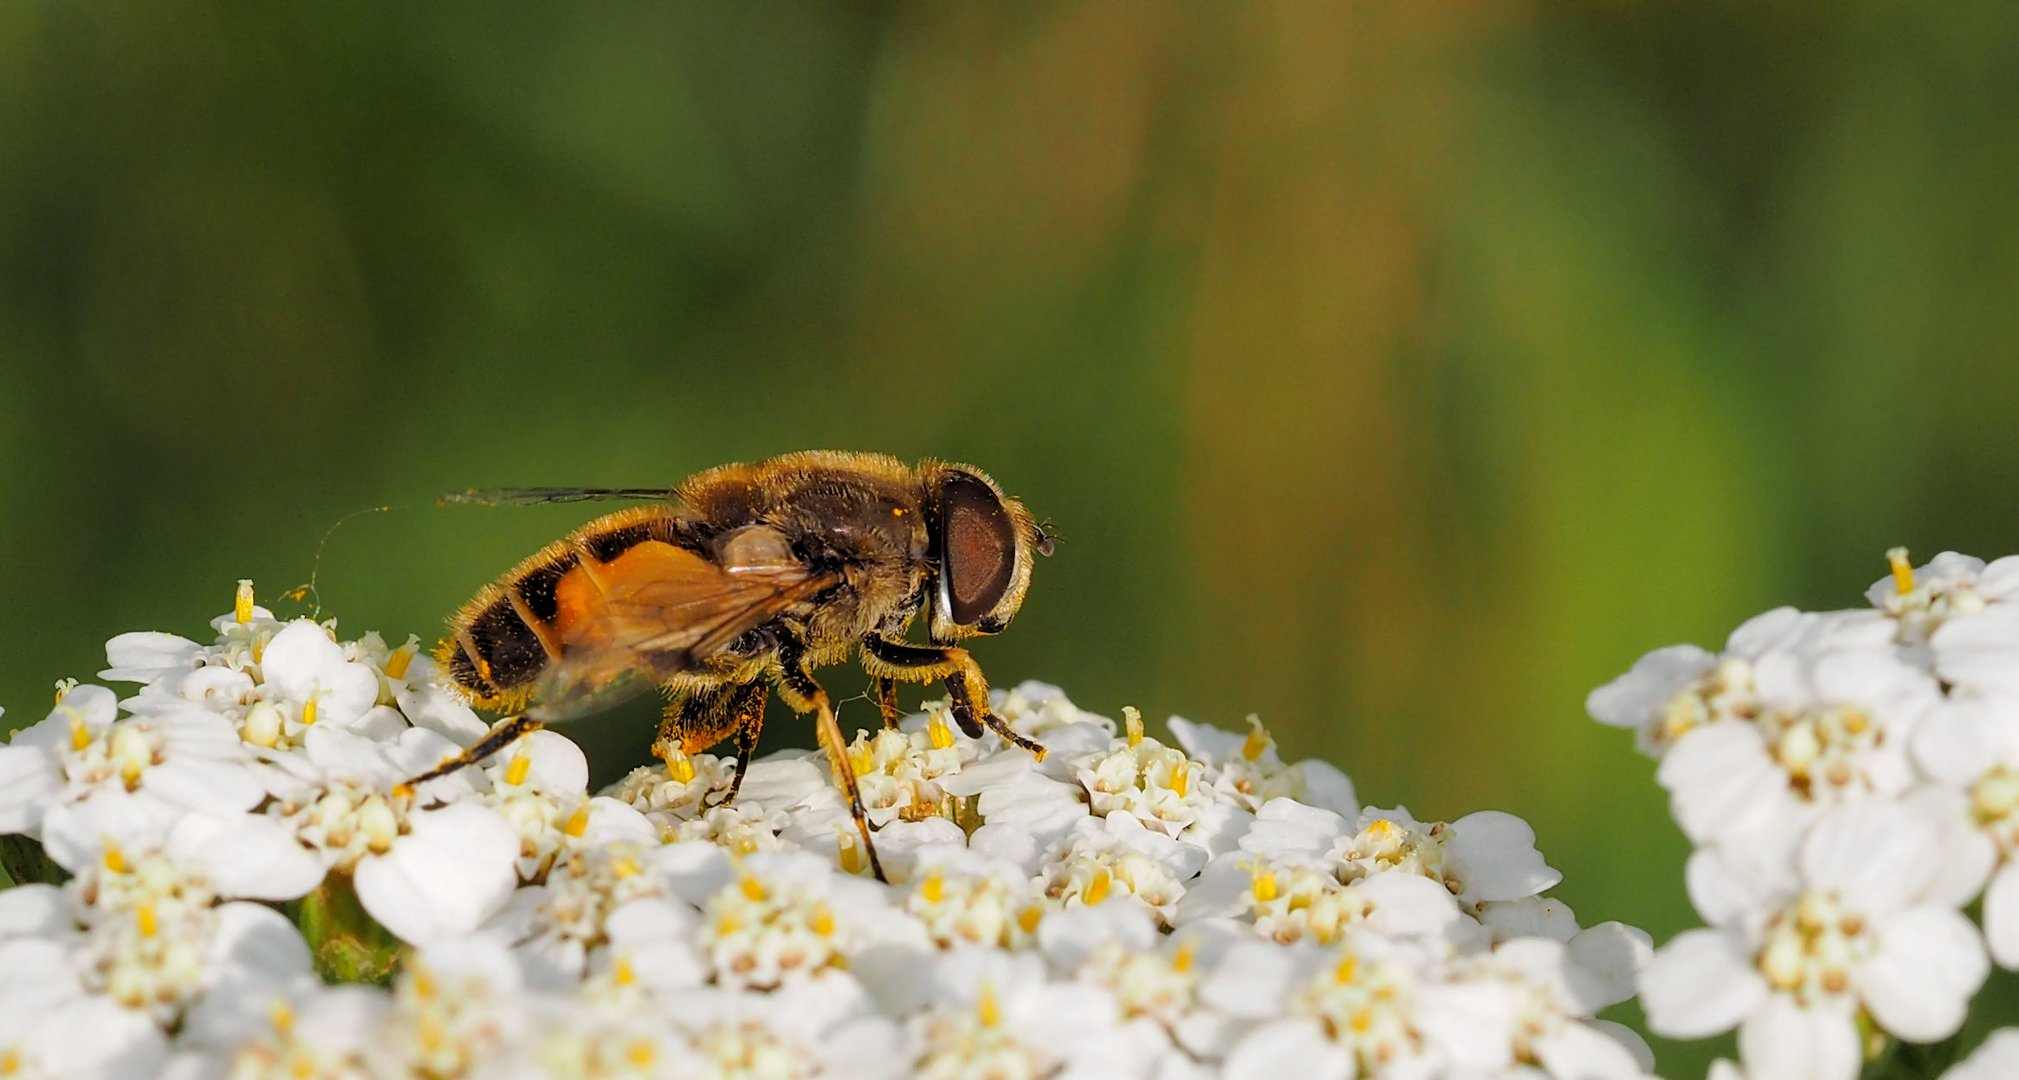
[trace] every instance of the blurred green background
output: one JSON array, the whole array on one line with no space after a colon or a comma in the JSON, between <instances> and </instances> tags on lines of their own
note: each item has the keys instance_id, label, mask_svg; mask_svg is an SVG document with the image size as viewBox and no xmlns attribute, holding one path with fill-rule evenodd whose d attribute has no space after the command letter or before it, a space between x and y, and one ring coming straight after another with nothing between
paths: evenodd
<instances>
[{"instance_id":1,"label":"blurred green background","mask_svg":"<svg viewBox=\"0 0 2019 1080\"><path fill-rule=\"evenodd\" d=\"M1013 631L977 650L998 685L1041 676L1109 715L1125 704L1233 725L1257 711L1293 755L1339 761L1369 801L1445 818L1492 806L1530 819L1583 919L1624 918L1665 938L1693 922L1680 885L1685 846L1629 737L1589 722L1582 697L1658 644L1706 642L1770 605L1854 605L1892 543L1993 555L2019 550L2019 209L2019 6L1963 3L1910 12L1880 3L1174 6L263 4L182 2L0 6L0 698L14 727L41 717L54 679L95 673L105 636L136 627L199 633L249 575L267 600L308 578L319 538L347 512L388 503L333 534L320 565L321 598L346 629L429 635L476 586L592 511L436 508L437 493L479 484L666 485L705 465L813 446L976 461L1065 533ZM605 772L643 755L647 709L586 730ZM1701 1075L1703 1049L1660 1046L1665 1074ZM767 746L807 736L779 723Z\"/></svg>"}]
</instances>

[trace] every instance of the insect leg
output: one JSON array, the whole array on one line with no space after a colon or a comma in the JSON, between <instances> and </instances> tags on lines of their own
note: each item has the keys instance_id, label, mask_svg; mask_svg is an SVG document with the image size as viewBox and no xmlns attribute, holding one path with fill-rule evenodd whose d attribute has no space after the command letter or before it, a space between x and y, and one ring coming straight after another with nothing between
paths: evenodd
<instances>
[{"instance_id":1,"label":"insect leg","mask_svg":"<svg viewBox=\"0 0 2019 1080\"><path fill-rule=\"evenodd\" d=\"M779 686L783 698L799 712L816 712L819 742L826 753L836 783L844 792L853 819L861 836L872 872L879 881L888 882L875 850L871 829L852 767L847 758L847 742L843 736L829 697L809 671L803 650L788 642L782 657Z\"/></svg>"},{"instance_id":2,"label":"insect leg","mask_svg":"<svg viewBox=\"0 0 2019 1080\"><path fill-rule=\"evenodd\" d=\"M1023 748L1042 762L1047 752L1041 744L1014 731L988 708L987 684L971 654L959 647L928 647L871 636L863 640L863 665L873 676L919 682L945 680L955 720L969 737L979 737L984 725L1006 741Z\"/></svg>"},{"instance_id":3,"label":"insect leg","mask_svg":"<svg viewBox=\"0 0 2019 1080\"><path fill-rule=\"evenodd\" d=\"M394 795L410 796L420 784L440 778L479 763L508 746L519 738L542 728L544 722L529 715L521 714L503 720L478 741L435 767L396 785L393 790Z\"/></svg>"},{"instance_id":4,"label":"insect leg","mask_svg":"<svg viewBox=\"0 0 2019 1080\"><path fill-rule=\"evenodd\" d=\"M881 711L884 728L892 730L898 729L900 714L896 692L895 680L887 676L877 676L875 680L879 706Z\"/></svg>"},{"instance_id":5,"label":"insect leg","mask_svg":"<svg viewBox=\"0 0 2019 1080\"><path fill-rule=\"evenodd\" d=\"M729 805L736 798L753 756L763 725L765 706L769 697L769 687L760 682L753 682L739 689L730 704L730 710L736 719L735 739L737 754L735 770L726 793L713 806Z\"/></svg>"}]
</instances>

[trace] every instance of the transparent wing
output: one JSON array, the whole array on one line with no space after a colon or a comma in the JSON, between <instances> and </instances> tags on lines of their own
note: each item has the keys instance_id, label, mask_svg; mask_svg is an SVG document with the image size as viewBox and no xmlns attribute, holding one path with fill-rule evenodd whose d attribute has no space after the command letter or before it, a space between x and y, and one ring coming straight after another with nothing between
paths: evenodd
<instances>
[{"instance_id":1,"label":"transparent wing","mask_svg":"<svg viewBox=\"0 0 2019 1080\"><path fill-rule=\"evenodd\" d=\"M437 502L443 505L456 504L494 506L517 506L607 500L669 500L675 495L674 489L652 488L521 487L474 488L442 495Z\"/></svg>"},{"instance_id":2,"label":"transparent wing","mask_svg":"<svg viewBox=\"0 0 2019 1080\"><path fill-rule=\"evenodd\" d=\"M538 695L543 719L558 719L598 710L695 668L736 639L840 580L832 574L817 574L798 563L724 567L699 554L659 541L644 541L606 563L585 566L562 581L555 592L558 611L554 624L562 656L549 669Z\"/></svg>"}]
</instances>

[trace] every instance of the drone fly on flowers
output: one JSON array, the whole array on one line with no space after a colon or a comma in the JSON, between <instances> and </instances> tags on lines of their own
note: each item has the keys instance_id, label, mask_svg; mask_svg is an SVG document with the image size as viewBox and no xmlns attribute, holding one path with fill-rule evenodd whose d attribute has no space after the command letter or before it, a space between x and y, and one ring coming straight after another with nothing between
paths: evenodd
<instances>
[{"instance_id":1,"label":"drone fly on flowers","mask_svg":"<svg viewBox=\"0 0 2019 1080\"><path fill-rule=\"evenodd\" d=\"M1022 604L1036 555L1050 555L1054 537L979 468L930 460L913 467L881 454L809 450L705 471L672 489L533 488L465 491L444 501L498 505L614 499L653 500L596 519L532 556L479 593L455 615L438 653L444 670L473 703L511 714L475 745L405 784L408 789L484 759L547 723L580 716L655 685L669 697L653 752L669 760L734 739L738 765L721 802L733 800L754 751L771 689L797 712L816 714L820 744L847 799L873 871L883 877L832 700L812 673L856 654L876 683L885 726L897 721L895 682L945 681L955 721L973 738L986 728L1042 758L1044 749L991 714L983 673L959 640L1006 629ZM904 640L919 612L926 611L928 646Z\"/></svg>"}]
</instances>

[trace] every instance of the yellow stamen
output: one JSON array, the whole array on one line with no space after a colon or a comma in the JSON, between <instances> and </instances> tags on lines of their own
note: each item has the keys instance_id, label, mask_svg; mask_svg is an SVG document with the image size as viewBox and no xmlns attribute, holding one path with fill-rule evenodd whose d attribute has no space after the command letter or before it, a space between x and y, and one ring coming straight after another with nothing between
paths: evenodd
<instances>
[{"instance_id":1,"label":"yellow stamen","mask_svg":"<svg viewBox=\"0 0 2019 1080\"><path fill-rule=\"evenodd\" d=\"M440 1052L446 1040L441 1019L430 1012L418 1018L417 1027L417 1041L424 1054L431 1056Z\"/></svg>"},{"instance_id":2,"label":"yellow stamen","mask_svg":"<svg viewBox=\"0 0 2019 1080\"><path fill-rule=\"evenodd\" d=\"M954 740L952 731L943 714L935 712L929 717L927 730L930 744L934 749L944 750L954 746Z\"/></svg>"},{"instance_id":3,"label":"yellow stamen","mask_svg":"<svg viewBox=\"0 0 2019 1080\"><path fill-rule=\"evenodd\" d=\"M633 1040L626 1049L626 1059L633 1067L642 1071L650 1068L656 1062L656 1050L650 1041L642 1037Z\"/></svg>"},{"instance_id":4,"label":"yellow stamen","mask_svg":"<svg viewBox=\"0 0 2019 1080\"><path fill-rule=\"evenodd\" d=\"M411 784L404 782L394 784L389 793L396 799L404 800L411 799L415 793L415 789Z\"/></svg>"},{"instance_id":5,"label":"yellow stamen","mask_svg":"<svg viewBox=\"0 0 2019 1080\"><path fill-rule=\"evenodd\" d=\"M432 999L436 992L435 982L429 973L424 969L416 967L412 969L412 977L410 983L414 996L423 1001Z\"/></svg>"},{"instance_id":6,"label":"yellow stamen","mask_svg":"<svg viewBox=\"0 0 2019 1080\"><path fill-rule=\"evenodd\" d=\"M530 773L532 762L530 755L523 751L516 753L508 766L505 778L506 785L517 786L524 784Z\"/></svg>"},{"instance_id":7,"label":"yellow stamen","mask_svg":"<svg viewBox=\"0 0 2019 1080\"><path fill-rule=\"evenodd\" d=\"M0 1076L13 1076L19 1074L22 1070L21 1057L18 1051L12 1047L0 1052Z\"/></svg>"},{"instance_id":8,"label":"yellow stamen","mask_svg":"<svg viewBox=\"0 0 2019 1080\"><path fill-rule=\"evenodd\" d=\"M384 667L385 674L390 678L403 680L418 649L418 639L410 637L408 641L389 655Z\"/></svg>"},{"instance_id":9,"label":"yellow stamen","mask_svg":"<svg viewBox=\"0 0 2019 1080\"><path fill-rule=\"evenodd\" d=\"M618 858L611 863L611 871L614 876L621 880L642 874L642 868L636 860L627 855Z\"/></svg>"},{"instance_id":10,"label":"yellow stamen","mask_svg":"<svg viewBox=\"0 0 2019 1080\"><path fill-rule=\"evenodd\" d=\"M813 918L811 924L811 928L816 935L822 937L831 937L835 930L835 922L833 914L825 903L816 904Z\"/></svg>"},{"instance_id":11,"label":"yellow stamen","mask_svg":"<svg viewBox=\"0 0 2019 1080\"><path fill-rule=\"evenodd\" d=\"M622 987L633 985L636 980L636 972L628 957L620 957L615 960L612 969L612 980L615 985Z\"/></svg>"},{"instance_id":12,"label":"yellow stamen","mask_svg":"<svg viewBox=\"0 0 2019 1080\"><path fill-rule=\"evenodd\" d=\"M70 718L69 727L71 744L74 751L82 751L91 743L91 734L81 716L73 714Z\"/></svg>"},{"instance_id":13,"label":"yellow stamen","mask_svg":"<svg viewBox=\"0 0 2019 1080\"><path fill-rule=\"evenodd\" d=\"M1169 785L1172 792L1182 799L1188 797L1190 768L1188 762L1182 762L1173 769Z\"/></svg>"},{"instance_id":14,"label":"yellow stamen","mask_svg":"<svg viewBox=\"0 0 2019 1080\"><path fill-rule=\"evenodd\" d=\"M570 837L578 838L584 835L590 821L589 803L585 802L573 811L563 826L563 832Z\"/></svg>"},{"instance_id":15,"label":"yellow stamen","mask_svg":"<svg viewBox=\"0 0 2019 1080\"><path fill-rule=\"evenodd\" d=\"M715 923L715 934L719 937L725 937L735 933L740 929L741 923L733 914L722 914Z\"/></svg>"},{"instance_id":16,"label":"yellow stamen","mask_svg":"<svg viewBox=\"0 0 2019 1080\"><path fill-rule=\"evenodd\" d=\"M1354 1012L1349 1019L1349 1025L1354 1032L1363 1034L1371 1029L1373 1022L1373 1012L1371 1008L1363 1008Z\"/></svg>"},{"instance_id":17,"label":"yellow stamen","mask_svg":"<svg viewBox=\"0 0 2019 1080\"><path fill-rule=\"evenodd\" d=\"M1904 547L1894 547L1886 552L1886 557L1889 563L1897 594L1904 596L1912 592L1915 586L1913 571L1908 558L1908 550Z\"/></svg>"},{"instance_id":18,"label":"yellow stamen","mask_svg":"<svg viewBox=\"0 0 2019 1080\"><path fill-rule=\"evenodd\" d=\"M991 985L984 983L979 988L977 1004L977 1018L980 1025L985 1028L995 1028L1001 1024L1000 1007Z\"/></svg>"},{"instance_id":19,"label":"yellow stamen","mask_svg":"<svg viewBox=\"0 0 2019 1080\"><path fill-rule=\"evenodd\" d=\"M1368 826L1367 831L1372 839L1385 840L1392 836L1396 827L1390 819L1377 819Z\"/></svg>"},{"instance_id":20,"label":"yellow stamen","mask_svg":"<svg viewBox=\"0 0 2019 1080\"><path fill-rule=\"evenodd\" d=\"M1017 915L1017 924L1026 933L1034 933L1042 919L1044 914L1044 908L1034 904L1026 908Z\"/></svg>"},{"instance_id":21,"label":"yellow stamen","mask_svg":"<svg viewBox=\"0 0 2019 1080\"><path fill-rule=\"evenodd\" d=\"M871 750L867 742L858 742L851 745L847 756L852 770L855 776L860 777L868 774L874 770L874 758Z\"/></svg>"},{"instance_id":22,"label":"yellow stamen","mask_svg":"<svg viewBox=\"0 0 2019 1080\"><path fill-rule=\"evenodd\" d=\"M866 862L856 837L852 832L837 832L837 851L839 865L844 872L851 874L861 874L866 867Z\"/></svg>"},{"instance_id":23,"label":"yellow stamen","mask_svg":"<svg viewBox=\"0 0 2019 1080\"><path fill-rule=\"evenodd\" d=\"M318 716L318 709L317 700L311 696L303 705L301 722L305 726L311 726L316 723Z\"/></svg>"},{"instance_id":24,"label":"yellow stamen","mask_svg":"<svg viewBox=\"0 0 2019 1080\"><path fill-rule=\"evenodd\" d=\"M1269 903L1279 896L1279 885L1273 872L1258 865L1252 872L1251 891L1257 903Z\"/></svg>"},{"instance_id":25,"label":"yellow stamen","mask_svg":"<svg viewBox=\"0 0 2019 1080\"><path fill-rule=\"evenodd\" d=\"M120 775L123 782L130 791L138 784L142 774L142 766L137 762L129 759L120 766Z\"/></svg>"},{"instance_id":26,"label":"yellow stamen","mask_svg":"<svg viewBox=\"0 0 2019 1080\"><path fill-rule=\"evenodd\" d=\"M253 582L249 579L240 579L237 584L234 603L234 619L237 624L244 625L251 621L254 613L255 601Z\"/></svg>"},{"instance_id":27,"label":"yellow stamen","mask_svg":"<svg viewBox=\"0 0 2019 1080\"><path fill-rule=\"evenodd\" d=\"M692 782L697 774L690 756L677 748L670 751L666 759L669 777L678 783L685 784Z\"/></svg>"},{"instance_id":28,"label":"yellow stamen","mask_svg":"<svg viewBox=\"0 0 2019 1080\"><path fill-rule=\"evenodd\" d=\"M1128 745L1132 747L1140 746L1144 737L1144 727L1140 711L1132 706L1124 706L1122 710L1123 714Z\"/></svg>"},{"instance_id":29,"label":"yellow stamen","mask_svg":"<svg viewBox=\"0 0 2019 1080\"><path fill-rule=\"evenodd\" d=\"M764 902L767 897L767 892L762 882L754 876L744 876L740 882L740 889L747 899L753 902Z\"/></svg>"},{"instance_id":30,"label":"yellow stamen","mask_svg":"<svg viewBox=\"0 0 2019 1080\"><path fill-rule=\"evenodd\" d=\"M1179 973L1186 973L1192 970L1196 962L1197 942L1196 938L1189 938L1182 942L1172 956L1170 962L1172 970Z\"/></svg>"},{"instance_id":31,"label":"yellow stamen","mask_svg":"<svg viewBox=\"0 0 2019 1080\"><path fill-rule=\"evenodd\" d=\"M285 1035L291 1031L295 1018L294 1013L290 1005L285 1000L276 1000L270 1008L269 1013L270 1022L277 1033Z\"/></svg>"},{"instance_id":32,"label":"yellow stamen","mask_svg":"<svg viewBox=\"0 0 2019 1080\"><path fill-rule=\"evenodd\" d=\"M108 841L103 856L103 865L108 872L116 874L125 874L128 870L128 863L119 847Z\"/></svg>"},{"instance_id":33,"label":"yellow stamen","mask_svg":"<svg viewBox=\"0 0 2019 1080\"><path fill-rule=\"evenodd\" d=\"M152 903L142 902L135 909L137 928L142 937L151 939L157 935L159 929L157 913Z\"/></svg>"},{"instance_id":34,"label":"yellow stamen","mask_svg":"<svg viewBox=\"0 0 2019 1080\"><path fill-rule=\"evenodd\" d=\"M1353 982L1357 976L1357 956L1349 953L1341 958L1334 970L1333 974L1336 983L1343 985Z\"/></svg>"},{"instance_id":35,"label":"yellow stamen","mask_svg":"<svg viewBox=\"0 0 2019 1080\"><path fill-rule=\"evenodd\" d=\"M1106 898L1112 886L1112 877L1107 867L1098 867L1083 890L1081 898L1083 903L1089 907L1098 905Z\"/></svg>"},{"instance_id":36,"label":"yellow stamen","mask_svg":"<svg viewBox=\"0 0 2019 1080\"><path fill-rule=\"evenodd\" d=\"M65 678L57 681L54 685L54 704L61 704L70 691L80 684L77 679L71 678Z\"/></svg>"},{"instance_id":37,"label":"yellow stamen","mask_svg":"<svg viewBox=\"0 0 2019 1080\"><path fill-rule=\"evenodd\" d=\"M928 874L921 884L919 892L922 899L929 904L938 904L942 902L944 897L944 882L941 873L936 870Z\"/></svg>"},{"instance_id":38,"label":"yellow stamen","mask_svg":"<svg viewBox=\"0 0 2019 1080\"><path fill-rule=\"evenodd\" d=\"M1243 744L1242 755L1244 759L1252 762L1258 760L1269 747L1271 739L1266 729L1257 717L1251 714L1248 719L1251 729Z\"/></svg>"}]
</instances>

